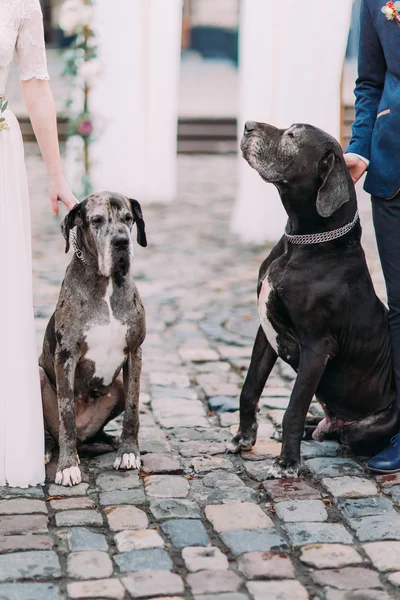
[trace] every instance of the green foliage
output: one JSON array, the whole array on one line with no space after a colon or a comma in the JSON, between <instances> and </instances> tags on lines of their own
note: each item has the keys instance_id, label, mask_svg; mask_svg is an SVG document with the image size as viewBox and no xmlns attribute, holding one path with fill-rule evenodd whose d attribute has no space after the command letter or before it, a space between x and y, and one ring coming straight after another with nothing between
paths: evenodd
<instances>
[{"instance_id":1,"label":"green foliage","mask_svg":"<svg viewBox=\"0 0 400 600\"><path fill-rule=\"evenodd\" d=\"M63 67L63 75L70 80L71 93L65 102L65 109L68 119L67 136L80 136L83 140L83 154L78 160L84 164L84 175L81 181L81 190L79 196L85 197L91 192L92 188L90 173L91 169L90 152L90 145L93 141L93 116L90 110L90 89L87 83L83 82L79 74L80 69L84 63L97 59L98 53L98 47L96 43L96 34L89 23L81 26L72 40L70 47L62 51ZM76 93L76 89L82 90L82 106L77 106L76 98L81 95ZM95 4L94 0L82 0L82 4Z\"/></svg>"}]
</instances>

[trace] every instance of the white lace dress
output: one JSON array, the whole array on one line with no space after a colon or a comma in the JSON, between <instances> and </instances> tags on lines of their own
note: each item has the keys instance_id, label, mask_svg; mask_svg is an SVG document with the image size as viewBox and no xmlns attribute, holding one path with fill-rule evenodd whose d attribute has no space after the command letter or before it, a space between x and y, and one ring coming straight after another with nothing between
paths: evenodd
<instances>
[{"instance_id":1,"label":"white lace dress","mask_svg":"<svg viewBox=\"0 0 400 600\"><path fill-rule=\"evenodd\" d=\"M3 114L9 126L9 131L0 131L0 338L0 485L26 487L44 482L44 442L42 409L34 326L32 292L30 212L23 146L20 128L10 106ZM15 50L22 81L33 78L48 79L44 41L42 13L39 0L0 0L0 94L4 94L10 67Z\"/></svg>"}]
</instances>

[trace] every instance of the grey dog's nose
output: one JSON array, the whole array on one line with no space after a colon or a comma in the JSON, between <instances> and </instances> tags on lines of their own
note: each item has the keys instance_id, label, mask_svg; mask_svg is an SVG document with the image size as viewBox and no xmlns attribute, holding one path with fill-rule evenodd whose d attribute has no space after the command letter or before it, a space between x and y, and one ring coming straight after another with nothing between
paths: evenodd
<instances>
[{"instance_id":1,"label":"grey dog's nose","mask_svg":"<svg viewBox=\"0 0 400 600\"><path fill-rule=\"evenodd\" d=\"M128 248L129 244L129 239L126 235L122 234L118 234L113 238L112 243L114 247L115 248L119 250L125 250Z\"/></svg>"},{"instance_id":2,"label":"grey dog's nose","mask_svg":"<svg viewBox=\"0 0 400 600\"><path fill-rule=\"evenodd\" d=\"M257 123L254 121L246 121L244 128L245 133L250 133L254 130L256 129Z\"/></svg>"}]
</instances>

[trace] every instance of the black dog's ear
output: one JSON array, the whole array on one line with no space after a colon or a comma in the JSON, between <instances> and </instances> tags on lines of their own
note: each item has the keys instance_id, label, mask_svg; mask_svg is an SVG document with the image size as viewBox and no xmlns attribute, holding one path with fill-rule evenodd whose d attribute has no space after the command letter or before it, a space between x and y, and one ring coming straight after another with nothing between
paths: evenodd
<instances>
[{"instance_id":1,"label":"black dog's ear","mask_svg":"<svg viewBox=\"0 0 400 600\"><path fill-rule=\"evenodd\" d=\"M147 241L145 229L145 223L144 221L141 207L138 201L133 199L129 199L131 206L132 211L134 215L137 228L137 243L143 247L147 247Z\"/></svg>"},{"instance_id":2,"label":"black dog's ear","mask_svg":"<svg viewBox=\"0 0 400 600\"><path fill-rule=\"evenodd\" d=\"M322 184L318 192L316 204L316 208L319 215L323 217L329 217L333 214L345 203L350 200L349 189L349 184L345 165L336 154L332 152L321 160L319 167Z\"/></svg>"},{"instance_id":3,"label":"black dog's ear","mask_svg":"<svg viewBox=\"0 0 400 600\"><path fill-rule=\"evenodd\" d=\"M65 253L68 253L70 246L70 233L71 229L75 227L76 225L81 224L81 213L82 203L75 205L65 217L61 225L61 230L64 237L66 241Z\"/></svg>"}]
</instances>

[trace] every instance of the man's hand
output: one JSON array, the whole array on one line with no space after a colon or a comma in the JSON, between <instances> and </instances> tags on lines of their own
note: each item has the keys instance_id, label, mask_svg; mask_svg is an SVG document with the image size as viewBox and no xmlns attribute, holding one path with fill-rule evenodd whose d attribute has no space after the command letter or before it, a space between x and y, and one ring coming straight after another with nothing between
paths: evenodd
<instances>
[{"instance_id":1,"label":"man's hand","mask_svg":"<svg viewBox=\"0 0 400 600\"><path fill-rule=\"evenodd\" d=\"M344 158L349 171L353 181L355 185L365 172L367 170L367 166L366 162L354 154L348 153L349 154L344 154Z\"/></svg>"}]
</instances>

